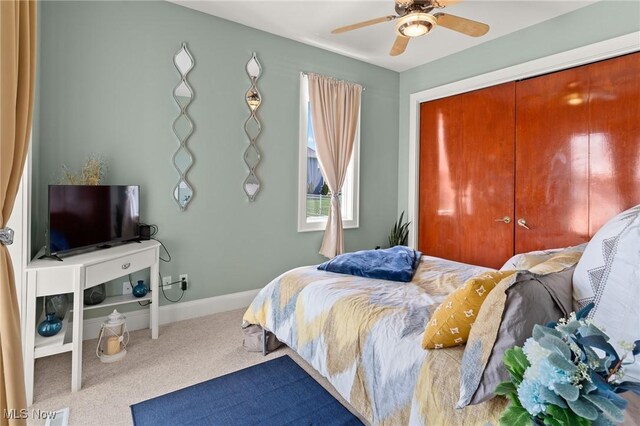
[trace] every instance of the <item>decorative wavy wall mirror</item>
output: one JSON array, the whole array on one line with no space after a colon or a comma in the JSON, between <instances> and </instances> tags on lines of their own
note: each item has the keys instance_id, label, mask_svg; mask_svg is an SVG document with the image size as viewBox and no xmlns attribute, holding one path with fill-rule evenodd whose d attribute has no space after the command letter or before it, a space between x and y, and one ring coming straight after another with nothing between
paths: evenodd
<instances>
[{"instance_id":1,"label":"decorative wavy wall mirror","mask_svg":"<svg viewBox=\"0 0 640 426\"><path fill-rule=\"evenodd\" d=\"M246 65L246 71L251 81L251 85L245 95L245 99L250 111L250 115L246 121L244 126L245 132L249 139L250 143L244 153L244 160L249 169L249 174L245 180L243 186L244 190L250 201L254 201L261 188L261 183L255 173L255 171L261 159L261 154L256 142L262 130L260 121L257 116L257 110L260 106L262 102L262 97L257 87L257 81L261 74L261 66L254 52Z\"/></svg>"},{"instance_id":2,"label":"decorative wavy wall mirror","mask_svg":"<svg viewBox=\"0 0 640 426\"><path fill-rule=\"evenodd\" d=\"M194 159L192 154L187 147L187 141L194 129L194 125L188 114L187 109L194 97L194 93L187 81L187 75L195 65L194 60L187 48L186 43L182 43L182 45L174 57L174 64L180 75L180 81L173 91L173 96L177 104L180 109L180 113L173 123L173 131L179 142L179 146L172 158L173 164L179 174L179 179L173 190L173 197L183 212L193 197L194 192L191 186L187 180L187 173L194 163Z\"/></svg>"}]
</instances>

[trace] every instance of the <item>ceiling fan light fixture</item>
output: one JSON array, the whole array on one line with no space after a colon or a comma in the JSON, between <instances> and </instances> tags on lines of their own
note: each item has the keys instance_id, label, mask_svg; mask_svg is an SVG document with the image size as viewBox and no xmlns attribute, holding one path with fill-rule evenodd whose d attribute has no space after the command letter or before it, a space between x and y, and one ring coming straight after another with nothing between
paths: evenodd
<instances>
[{"instance_id":1,"label":"ceiling fan light fixture","mask_svg":"<svg viewBox=\"0 0 640 426\"><path fill-rule=\"evenodd\" d=\"M436 26L437 22L435 17L427 13L419 12L413 12L398 19L396 26L396 29L399 34L406 37L418 37L426 34L432 30Z\"/></svg>"}]
</instances>

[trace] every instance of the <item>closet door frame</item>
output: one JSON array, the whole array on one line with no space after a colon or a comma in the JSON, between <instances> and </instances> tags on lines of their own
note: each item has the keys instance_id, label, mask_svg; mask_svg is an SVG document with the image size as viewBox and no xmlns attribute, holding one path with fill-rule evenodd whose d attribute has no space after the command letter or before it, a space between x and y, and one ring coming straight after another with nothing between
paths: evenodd
<instances>
[{"instance_id":1,"label":"closet door frame","mask_svg":"<svg viewBox=\"0 0 640 426\"><path fill-rule=\"evenodd\" d=\"M418 243L419 192L420 130L420 104L429 101L484 88L508 82L536 76L627 54L640 51L640 46L638 42L640 31L549 56L441 86L410 94L410 117L408 164L408 193L407 220L411 222L409 229L409 246L416 248Z\"/></svg>"}]
</instances>

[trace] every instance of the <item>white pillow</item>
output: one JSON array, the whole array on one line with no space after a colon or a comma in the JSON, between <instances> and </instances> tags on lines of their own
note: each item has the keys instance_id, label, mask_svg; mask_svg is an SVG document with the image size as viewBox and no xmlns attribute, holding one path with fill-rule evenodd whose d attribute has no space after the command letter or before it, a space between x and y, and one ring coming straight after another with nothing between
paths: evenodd
<instances>
[{"instance_id":1,"label":"white pillow","mask_svg":"<svg viewBox=\"0 0 640 426\"><path fill-rule=\"evenodd\" d=\"M511 270L527 270L548 260L557 254L564 252L583 252L587 244L585 243L580 245L569 247L534 251L517 254L510 258L500 269L500 271Z\"/></svg>"},{"instance_id":2,"label":"white pillow","mask_svg":"<svg viewBox=\"0 0 640 426\"><path fill-rule=\"evenodd\" d=\"M614 346L620 355L626 352L620 348L620 341L631 342L640 339L640 204L618 215L606 223L594 236L587 246L582 257L578 263L573 276L573 291L574 309L579 309L591 302L595 304L589 315L597 325L603 327L611 339L610 343ZM627 375L640 380L640 359L634 364L626 367Z\"/></svg>"}]
</instances>

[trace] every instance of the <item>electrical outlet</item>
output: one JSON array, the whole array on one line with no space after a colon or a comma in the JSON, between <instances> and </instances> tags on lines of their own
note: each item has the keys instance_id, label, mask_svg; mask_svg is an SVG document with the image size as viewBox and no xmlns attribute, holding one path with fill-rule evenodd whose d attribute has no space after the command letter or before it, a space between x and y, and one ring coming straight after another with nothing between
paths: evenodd
<instances>
[{"instance_id":1,"label":"electrical outlet","mask_svg":"<svg viewBox=\"0 0 640 426\"><path fill-rule=\"evenodd\" d=\"M182 288L185 290L188 289L189 285L188 274L182 274L179 276L181 283L183 280L186 284L186 288Z\"/></svg>"},{"instance_id":2,"label":"electrical outlet","mask_svg":"<svg viewBox=\"0 0 640 426\"><path fill-rule=\"evenodd\" d=\"M123 295L132 294L132 287L130 282L127 281L122 283L122 293Z\"/></svg>"},{"instance_id":3,"label":"electrical outlet","mask_svg":"<svg viewBox=\"0 0 640 426\"><path fill-rule=\"evenodd\" d=\"M173 287L173 285L170 285L172 281L172 277L170 276L166 276L162 277L162 284L163 288L168 289L174 288Z\"/></svg>"}]
</instances>

